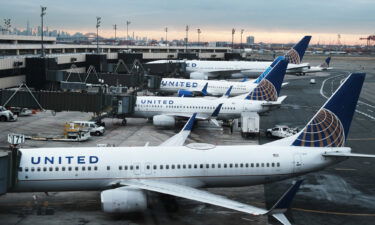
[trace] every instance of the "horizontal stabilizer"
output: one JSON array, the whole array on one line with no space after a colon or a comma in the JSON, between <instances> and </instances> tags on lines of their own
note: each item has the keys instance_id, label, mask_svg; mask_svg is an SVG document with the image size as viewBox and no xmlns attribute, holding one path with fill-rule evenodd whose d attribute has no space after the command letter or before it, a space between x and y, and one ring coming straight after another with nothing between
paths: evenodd
<instances>
[{"instance_id":1,"label":"horizontal stabilizer","mask_svg":"<svg viewBox=\"0 0 375 225\"><path fill-rule=\"evenodd\" d=\"M368 158L375 158L375 155L367 154L351 153L341 152L343 153L339 152L331 152L329 153L324 153L323 156L328 157L351 157Z\"/></svg>"}]
</instances>

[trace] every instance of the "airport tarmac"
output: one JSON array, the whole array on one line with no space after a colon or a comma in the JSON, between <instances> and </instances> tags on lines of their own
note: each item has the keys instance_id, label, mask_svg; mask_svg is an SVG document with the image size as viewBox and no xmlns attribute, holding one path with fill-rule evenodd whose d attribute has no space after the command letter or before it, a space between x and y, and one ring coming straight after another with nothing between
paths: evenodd
<instances>
[{"instance_id":1,"label":"airport tarmac","mask_svg":"<svg viewBox=\"0 0 375 225\"><path fill-rule=\"evenodd\" d=\"M266 217L256 217L209 205L182 199L178 199L179 211L170 213L160 201L154 208L139 215L118 217L105 214L100 209L99 192L67 192L65 193L49 193L49 197L42 193L36 193L38 197L37 205L46 204L54 208L54 215L36 215L36 210L30 211L35 206L34 193L12 193L0 197L0 224L166 224L280 224L276 222L269 222ZM372 224L375 217L375 159L351 159L325 170L304 176L305 180L294 201L293 207L288 216L293 224ZM361 95L358 110L354 117L348 139L348 146L352 147L354 152L375 154L375 85L375 66L372 58L341 57L337 58L333 57L331 66L339 68L329 72L324 72L304 77L286 76L289 84L281 91L282 95L289 95L282 107L261 117L261 128L266 129L278 124L285 124L291 126L304 126L330 95L350 71L363 71L368 73ZM120 125L121 120L105 119L106 129L105 136L93 137L91 141L78 143L26 141L25 147L95 146L99 144L111 144L117 146L141 146L148 142L152 145L157 145L179 130L157 129L143 119L129 119L126 128ZM64 122L72 120L88 120L91 115L87 113L69 112L62 112L54 116L49 112L42 112L30 117L22 117L15 123L1 123L0 146L7 146L6 135L11 132L30 134L62 134ZM292 180L282 182L261 186L237 188L222 188L210 189L211 191L248 204L264 207L265 201L269 208L289 186ZM243 139L239 133L230 134L229 129L195 129L187 142L204 142L214 144L257 144L259 139ZM317 65L321 63L325 57L305 57L304 61ZM272 140L260 137L260 142L264 143ZM316 84L309 84L311 78L316 78Z\"/></svg>"}]
</instances>

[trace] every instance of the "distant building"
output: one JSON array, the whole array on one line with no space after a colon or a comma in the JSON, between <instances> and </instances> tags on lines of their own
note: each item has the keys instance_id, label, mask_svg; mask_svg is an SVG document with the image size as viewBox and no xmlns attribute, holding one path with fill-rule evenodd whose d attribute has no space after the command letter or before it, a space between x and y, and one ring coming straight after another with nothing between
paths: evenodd
<instances>
[{"instance_id":1,"label":"distant building","mask_svg":"<svg viewBox=\"0 0 375 225\"><path fill-rule=\"evenodd\" d=\"M253 45L255 42L254 36L247 36L246 40L246 44L249 45Z\"/></svg>"}]
</instances>

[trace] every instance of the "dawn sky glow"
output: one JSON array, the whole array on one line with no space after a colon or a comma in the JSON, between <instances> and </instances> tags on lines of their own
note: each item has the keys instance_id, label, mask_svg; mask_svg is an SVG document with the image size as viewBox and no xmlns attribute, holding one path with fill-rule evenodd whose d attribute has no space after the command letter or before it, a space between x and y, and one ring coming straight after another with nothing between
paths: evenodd
<instances>
[{"instance_id":1,"label":"dawn sky glow","mask_svg":"<svg viewBox=\"0 0 375 225\"><path fill-rule=\"evenodd\" d=\"M341 42L349 44L365 44L364 40L359 42L359 37L365 37L374 33L375 15L375 0L316 0L312 1L296 0L241 1L237 0L229 1L225 0L205 1L192 0L188 1L168 0L151 1L147 0L124 0L120 1L112 0L103 1L89 0L72 1L22 0L7 1L1 0L0 19L10 18L13 27L25 28L28 20L33 28L40 24L40 5L47 6L47 14L45 18L45 23L51 31L55 29L82 33L95 32L96 16L102 16L102 24L100 30L100 35L108 37L114 36L112 25L117 23L118 27L117 36L123 38L126 34L126 20L132 21L129 27L130 36L134 32L135 36L154 38L159 39L165 36L164 28L168 26L168 39L183 39L185 35L185 27L187 23L190 27L189 41L197 41L197 28L202 29L201 41L231 41L231 28L236 28L235 42L240 42L240 30L245 29L243 40L247 36L251 35L255 36L256 42L288 43L297 41L305 34L313 34L313 43L337 44L337 34L341 34Z\"/></svg>"}]
</instances>

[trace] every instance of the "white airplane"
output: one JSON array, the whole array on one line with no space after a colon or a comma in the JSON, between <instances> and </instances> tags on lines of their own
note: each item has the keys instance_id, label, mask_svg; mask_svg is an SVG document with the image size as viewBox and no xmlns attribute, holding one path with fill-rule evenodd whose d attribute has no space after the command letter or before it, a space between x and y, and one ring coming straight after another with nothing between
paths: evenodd
<instances>
[{"instance_id":1,"label":"white airplane","mask_svg":"<svg viewBox=\"0 0 375 225\"><path fill-rule=\"evenodd\" d=\"M332 67L329 67L330 62L331 58L331 56L330 56L325 59L325 60L321 65L308 67L309 68L303 68L302 73L300 74L305 75L307 73L323 72L324 71L332 70Z\"/></svg>"},{"instance_id":2,"label":"white airplane","mask_svg":"<svg viewBox=\"0 0 375 225\"><path fill-rule=\"evenodd\" d=\"M177 93L179 97L183 96L187 97L198 96L202 95L203 96L209 95L216 96L221 96L225 95L228 91L227 90L232 86L230 96L235 96L251 92L258 84L270 71L276 64L276 63L281 60L286 58L282 56L278 56L274 61L257 79L238 81L214 80L196 80L192 79L170 78L163 78L161 81L159 92L164 93Z\"/></svg>"},{"instance_id":3,"label":"white airplane","mask_svg":"<svg viewBox=\"0 0 375 225\"><path fill-rule=\"evenodd\" d=\"M202 120L209 120L218 125L216 119L225 120L240 118L242 112L255 112L260 113L268 111L273 108L279 107L286 97L286 96L279 97L280 90L281 88L288 62L286 59L280 60L249 94L228 98L218 98L196 97L192 98L178 97L152 96L137 96L134 112L130 117L143 118L153 118L154 125L159 126L174 126L177 119L185 119L190 117L194 112L198 112L197 119ZM216 115L211 114L215 109ZM221 103L222 108L218 108ZM126 120L122 122L126 124Z\"/></svg>"},{"instance_id":4,"label":"white airplane","mask_svg":"<svg viewBox=\"0 0 375 225\"><path fill-rule=\"evenodd\" d=\"M366 74L358 73L349 76L303 129L295 135L260 146L250 145L216 146L208 144L194 143L183 146L186 139L193 125L196 114L191 117L181 132L158 146L128 147L89 147L18 149L19 160L17 181L11 192L87 191L92 190L102 190L101 197L102 208L105 212L114 213L122 213L137 212L147 209L149 200L145 192L155 192L210 204L258 216L263 215L271 215L285 225L291 224L284 215L299 187L302 181L297 181L270 210L249 205L200 189L208 187L233 187L263 184L299 176L312 172L318 171L352 157L367 157L374 158L374 155L351 153L351 147L343 147L348 135L349 129L364 80Z\"/></svg>"},{"instance_id":5,"label":"white airplane","mask_svg":"<svg viewBox=\"0 0 375 225\"><path fill-rule=\"evenodd\" d=\"M272 62L262 61L216 61L194 60L158 60L147 63L150 64L156 64L177 63L186 62L186 72L190 75L190 79L196 79L200 80L215 79L222 77L227 78L241 78L250 76L254 75L258 76L260 74L270 66ZM301 63L305 52L311 39L311 36L306 36L285 54L289 60L289 64L287 70L288 73L294 72L295 73L301 73L303 68L308 68L310 64L306 63Z\"/></svg>"}]
</instances>

